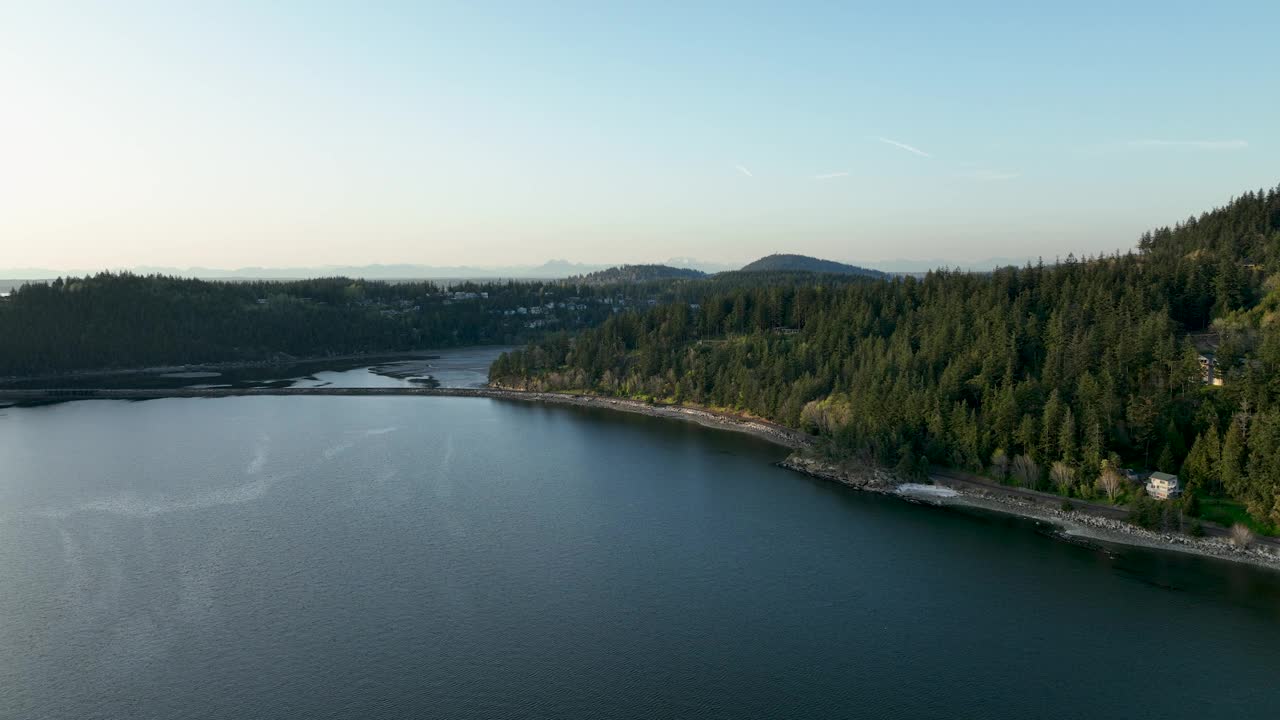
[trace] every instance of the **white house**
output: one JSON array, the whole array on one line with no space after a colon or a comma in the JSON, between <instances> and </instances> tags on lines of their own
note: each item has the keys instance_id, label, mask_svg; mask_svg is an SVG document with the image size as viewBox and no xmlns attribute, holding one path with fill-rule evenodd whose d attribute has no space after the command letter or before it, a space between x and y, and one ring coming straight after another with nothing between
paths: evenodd
<instances>
[{"instance_id":1,"label":"white house","mask_svg":"<svg viewBox=\"0 0 1280 720\"><path fill-rule=\"evenodd\" d=\"M1182 493L1178 476L1160 472L1153 472L1150 477L1146 486L1146 491L1151 497L1162 500L1179 497Z\"/></svg>"}]
</instances>

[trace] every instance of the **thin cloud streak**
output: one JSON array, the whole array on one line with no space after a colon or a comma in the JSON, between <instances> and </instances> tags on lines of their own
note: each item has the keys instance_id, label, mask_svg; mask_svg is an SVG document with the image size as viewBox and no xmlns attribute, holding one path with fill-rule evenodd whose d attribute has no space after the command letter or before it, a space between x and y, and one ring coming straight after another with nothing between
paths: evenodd
<instances>
[{"instance_id":1,"label":"thin cloud streak","mask_svg":"<svg viewBox=\"0 0 1280 720\"><path fill-rule=\"evenodd\" d=\"M851 174L846 171L840 171L838 172L834 172L815 175L813 179L820 180L825 180L849 176Z\"/></svg>"},{"instance_id":2,"label":"thin cloud streak","mask_svg":"<svg viewBox=\"0 0 1280 720\"><path fill-rule=\"evenodd\" d=\"M876 137L875 140L907 151L925 158L932 158L932 155L911 145L884 137Z\"/></svg>"},{"instance_id":3,"label":"thin cloud streak","mask_svg":"<svg viewBox=\"0 0 1280 720\"><path fill-rule=\"evenodd\" d=\"M755 177L748 169L741 165L738 165L734 168L747 177Z\"/></svg>"},{"instance_id":4,"label":"thin cloud streak","mask_svg":"<svg viewBox=\"0 0 1280 720\"><path fill-rule=\"evenodd\" d=\"M1127 147L1139 149L1174 148L1205 150L1235 150L1247 148L1248 142L1240 139L1226 140L1175 140L1153 139L1132 140L1126 143Z\"/></svg>"}]
</instances>

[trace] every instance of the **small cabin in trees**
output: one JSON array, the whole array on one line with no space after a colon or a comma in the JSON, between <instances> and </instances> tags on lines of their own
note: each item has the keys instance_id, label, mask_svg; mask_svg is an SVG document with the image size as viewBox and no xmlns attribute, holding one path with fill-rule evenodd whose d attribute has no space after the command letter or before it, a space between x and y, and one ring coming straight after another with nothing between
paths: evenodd
<instances>
[{"instance_id":1,"label":"small cabin in trees","mask_svg":"<svg viewBox=\"0 0 1280 720\"><path fill-rule=\"evenodd\" d=\"M1200 353L1198 357L1201 369L1202 382L1207 385L1220 386L1224 384L1222 377L1218 374L1217 369L1215 356L1211 353Z\"/></svg>"}]
</instances>

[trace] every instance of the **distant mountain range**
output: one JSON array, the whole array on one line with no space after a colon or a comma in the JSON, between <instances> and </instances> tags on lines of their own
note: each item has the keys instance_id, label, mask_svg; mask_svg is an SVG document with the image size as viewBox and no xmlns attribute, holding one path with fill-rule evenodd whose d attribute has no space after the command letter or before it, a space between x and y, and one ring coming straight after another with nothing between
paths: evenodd
<instances>
[{"instance_id":1,"label":"distant mountain range","mask_svg":"<svg viewBox=\"0 0 1280 720\"><path fill-rule=\"evenodd\" d=\"M562 260L551 260L540 265L488 266L439 266L415 264L376 264L357 266L335 265L296 267L248 267L232 269L199 267L143 266L110 269L125 270L139 274L155 274L212 279L288 279L341 276L359 277L367 279L409 279L514 278L547 279L561 278L606 269L611 265L580 264ZM94 274L104 269L55 270L42 268L0 269L0 277L12 279L46 279L60 276Z\"/></svg>"},{"instance_id":2,"label":"distant mountain range","mask_svg":"<svg viewBox=\"0 0 1280 720\"><path fill-rule=\"evenodd\" d=\"M577 263L566 260L551 260L539 265L481 266L439 266L415 264L375 264L359 266L338 265L293 267L247 267L235 269L198 267L142 266L123 268L83 268L74 270L41 268L0 268L0 279L21 281L96 274L104 269L125 270L140 274L154 274L211 279L289 279L342 276L387 280L412 279L557 279L591 274L621 268L632 268L631 272L659 272L655 270L640 271L635 268L668 268L676 273L662 277L686 277L677 273L686 270L707 274L736 270L751 271L805 271L864 275L893 274L916 274L943 267L956 267L966 270L988 270L996 267L1024 264L1029 258L995 258L973 261L937 260L899 260L874 262L859 266L794 254L778 254L765 257L741 267L735 264L708 262L685 257L670 259L661 264L623 265Z\"/></svg>"},{"instance_id":3,"label":"distant mountain range","mask_svg":"<svg viewBox=\"0 0 1280 720\"><path fill-rule=\"evenodd\" d=\"M554 259L538 265L482 266L439 266L416 264L376 264L357 266L335 265L300 267L248 267L232 269L199 267L148 266L66 269L58 270L46 268L0 268L0 278L16 280L91 275L106 270L212 279L286 279L345 276L373 279L488 279L508 278L529 279L556 279L602 271L616 266L611 264L577 263L560 259ZM679 269L693 269L706 273L737 269L737 265L700 261L688 258L671 258L665 265Z\"/></svg>"}]
</instances>

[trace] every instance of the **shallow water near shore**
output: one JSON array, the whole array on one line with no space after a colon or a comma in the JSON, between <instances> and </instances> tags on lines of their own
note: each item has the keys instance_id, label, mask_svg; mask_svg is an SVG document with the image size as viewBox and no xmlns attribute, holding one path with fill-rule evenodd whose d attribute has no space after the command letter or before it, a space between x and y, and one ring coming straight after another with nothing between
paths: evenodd
<instances>
[{"instance_id":1,"label":"shallow water near shore","mask_svg":"<svg viewBox=\"0 0 1280 720\"><path fill-rule=\"evenodd\" d=\"M471 398L244 397L212 400L90 401L4 410L0 422L0 717L503 717L900 717L905 718L1258 717L1280 702L1280 575L1220 561L1141 549L1069 544L1034 522L982 512L920 507L772 467L787 451L757 438L638 415Z\"/></svg>"}]
</instances>

